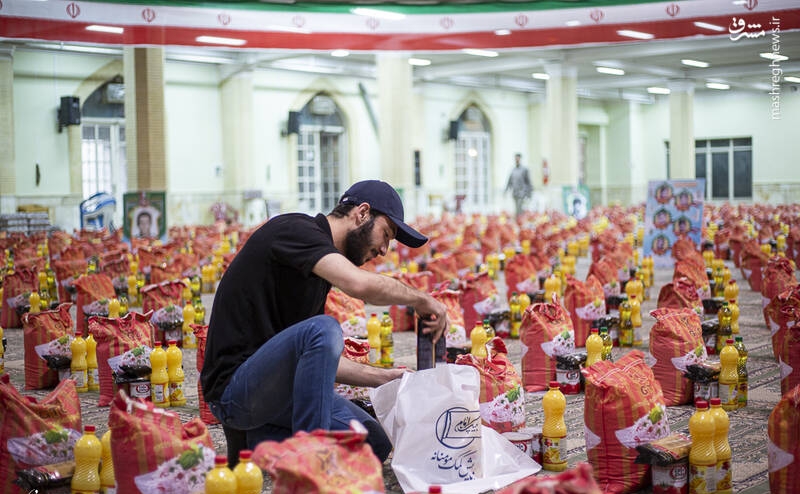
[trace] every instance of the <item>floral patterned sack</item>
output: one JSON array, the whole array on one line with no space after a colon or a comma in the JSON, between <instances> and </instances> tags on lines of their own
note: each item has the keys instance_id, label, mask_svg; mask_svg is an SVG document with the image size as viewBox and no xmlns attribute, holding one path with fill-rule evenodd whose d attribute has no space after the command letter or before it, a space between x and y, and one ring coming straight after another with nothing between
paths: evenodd
<instances>
[{"instance_id":1,"label":"floral patterned sack","mask_svg":"<svg viewBox=\"0 0 800 494\"><path fill-rule=\"evenodd\" d=\"M616 362L602 360L581 371L586 379L584 417L585 434L587 457L592 466L601 489L607 493L624 493L637 491L648 485L650 478L650 465L636 464L635 460L638 454L635 446L668 436L670 432L666 408L661 388L652 371L645 363L643 352L634 349Z\"/></svg>"},{"instance_id":2,"label":"floral patterned sack","mask_svg":"<svg viewBox=\"0 0 800 494\"><path fill-rule=\"evenodd\" d=\"M650 315L657 320L650 332L649 350L656 362L652 367L653 374L661 386L666 406L684 405L691 402L693 395L693 382L684 376L688 365L700 364L706 360L707 356L705 345L702 336L701 320L697 312L686 308L681 309L664 308L651 311Z\"/></svg>"},{"instance_id":3,"label":"floral patterned sack","mask_svg":"<svg viewBox=\"0 0 800 494\"><path fill-rule=\"evenodd\" d=\"M598 494L602 493L593 476L593 470L590 464L582 462L570 469L554 475L542 476L533 476L527 477L495 492L499 494Z\"/></svg>"},{"instance_id":4,"label":"floral patterned sack","mask_svg":"<svg viewBox=\"0 0 800 494\"><path fill-rule=\"evenodd\" d=\"M575 334L575 346L583 348L593 321L606 315L605 296L602 284L591 274L584 283L568 274L564 297L564 306L569 313L572 321Z\"/></svg>"},{"instance_id":5,"label":"floral patterned sack","mask_svg":"<svg viewBox=\"0 0 800 494\"><path fill-rule=\"evenodd\" d=\"M559 303L538 303L528 306L524 312L520 330L521 358L522 380L525 391L533 392L546 390L549 382L556 379L556 357L573 352L575 347L574 331L570 317L566 310Z\"/></svg>"},{"instance_id":6,"label":"floral patterned sack","mask_svg":"<svg viewBox=\"0 0 800 494\"><path fill-rule=\"evenodd\" d=\"M204 362L206 342L207 340L208 325L201 325L191 324L197 342L196 359L197 374L199 376L202 371ZM199 415L201 420L208 425L218 424L219 420L212 414L208 405L204 398L201 381L198 377L197 384L199 407Z\"/></svg>"},{"instance_id":7,"label":"floral patterned sack","mask_svg":"<svg viewBox=\"0 0 800 494\"><path fill-rule=\"evenodd\" d=\"M168 306L171 304L181 306L183 291L186 285L182 281L176 280L171 281L167 281L156 284L151 284L142 288L142 308L143 312L155 311Z\"/></svg>"},{"instance_id":8,"label":"floral patterned sack","mask_svg":"<svg viewBox=\"0 0 800 494\"><path fill-rule=\"evenodd\" d=\"M187 494L205 492L205 474L214 467L215 450L208 430L197 416L183 425L177 413L155 407L152 403L132 400L121 390L113 399L108 421L111 437L111 450L118 493L160 494L165 492Z\"/></svg>"},{"instance_id":9,"label":"floral patterned sack","mask_svg":"<svg viewBox=\"0 0 800 494\"><path fill-rule=\"evenodd\" d=\"M0 307L0 327L5 329L14 328L18 328L22 326L21 320L19 314L9 301L23 294L38 290L38 279L36 271L29 269L17 269L11 274L4 277L2 284L3 289L2 298L2 307Z\"/></svg>"},{"instance_id":10,"label":"floral patterned sack","mask_svg":"<svg viewBox=\"0 0 800 494\"><path fill-rule=\"evenodd\" d=\"M772 410L768 420L768 473L770 492L777 493L793 493L800 492L800 477L796 474L800 466L800 386L796 386L783 394L781 399Z\"/></svg>"},{"instance_id":11,"label":"floral patterned sack","mask_svg":"<svg viewBox=\"0 0 800 494\"><path fill-rule=\"evenodd\" d=\"M382 465L366 442L367 430L359 423L353 420L350 431L331 431L317 430L310 432L300 431L290 438L280 442L265 441L257 445L251 460L262 469L268 472L274 481L272 494L355 494L365 492L385 492L382 474Z\"/></svg>"},{"instance_id":12,"label":"floral patterned sack","mask_svg":"<svg viewBox=\"0 0 800 494\"><path fill-rule=\"evenodd\" d=\"M370 347L369 343L365 341L361 341L351 338L344 338L344 346L342 354L346 359L365 364L369 364L369 353ZM348 399L364 398L368 398L369 394L369 388L365 387L348 385L336 383L335 388L336 393Z\"/></svg>"},{"instance_id":13,"label":"floral patterned sack","mask_svg":"<svg viewBox=\"0 0 800 494\"><path fill-rule=\"evenodd\" d=\"M72 460L74 444L82 433L82 429L80 402L74 381L67 379L63 381L44 398L37 400L21 395L4 375L0 380L0 463L0 494L25 494L22 489L12 483L16 477L15 470Z\"/></svg>"},{"instance_id":14,"label":"floral patterned sack","mask_svg":"<svg viewBox=\"0 0 800 494\"><path fill-rule=\"evenodd\" d=\"M365 318L365 305L364 301L358 299L350 296L337 288L333 287L328 294L324 308L325 314L332 316L341 323L346 321L353 316Z\"/></svg>"},{"instance_id":15,"label":"floral patterned sack","mask_svg":"<svg viewBox=\"0 0 800 494\"><path fill-rule=\"evenodd\" d=\"M47 362L38 356L36 347L66 335L74 336L73 321L69 311L72 304L66 303L59 305L55 310L42 311L36 314L24 313L23 318L25 389L43 389L55 386L59 380L58 372L48 367Z\"/></svg>"},{"instance_id":16,"label":"floral patterned sack","mask_svg":"<svg viewBox=\"0 0 800 494\"><path fill-rule=\"evenodd\" d=\"M501 433L517 430L525 425L524 394L520 377L507 355L507 349L501 337L496 337L486 343L488 357L484 359L478 358L470 353L457 356L455 363L461 365L468 365L477 369L480 375L480 392L479 403L481 419L483 424Z\"/></svg>"},{"instance_id":17,"label":"floral patterned sack","mask_svg":"<svg viewBox=\"0 0 800 494\"><path fill-rule=\"evenodd\" d=\"M100 395L98 401L98 406L108 406L114 397L117 388L111 368L108 363L109 359L123 354L137 347L144 345L153 348L152 336L154 329L150 321L150 313L142 314L130 311L125 317L112 319L98 316L94 316L89 319L89 333L93 335L97 343L96 351L98 363L98 371L100 382Z\"/></svg>"},{"instance_id":18,"label":"floral patterned sack","mask_svg":"<svg viewBox=\"0 0 800 494\"><path fill-rule=\"evenodd\" d=\"M76 279L74 284L77 291L76 304L77 308L76 319L76 334L86 336L87 326L88 328L87 316L84 311L84 307L93 302L115 297L116 293L111 279L108 275L100 273L92 273L94 274L83 275Z\"/></svg>"}]
</instances>

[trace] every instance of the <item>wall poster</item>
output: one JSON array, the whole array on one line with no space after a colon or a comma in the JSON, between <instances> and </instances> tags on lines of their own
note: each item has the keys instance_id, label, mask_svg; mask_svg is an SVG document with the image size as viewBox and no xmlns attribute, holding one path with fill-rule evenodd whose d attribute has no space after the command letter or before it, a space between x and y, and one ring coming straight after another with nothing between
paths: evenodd
<instances>
[{"instance_id":1,"label":"wall poster","mask_svg":"<svg viewBox=\"0 0 800 494\"><path fill-rule=\"evenodd\" d=\"M701 246L701 235L703 223L703 212L705 185L705 179L689 179L687 180L670 180L650 181L648 185L648 196L645 212L645 233L643 245L643 256L652 256L656 267L671 267L675 264L671 254L672 247L677 239L687 235L697 246Z\"/></svg>"}]
</instances>

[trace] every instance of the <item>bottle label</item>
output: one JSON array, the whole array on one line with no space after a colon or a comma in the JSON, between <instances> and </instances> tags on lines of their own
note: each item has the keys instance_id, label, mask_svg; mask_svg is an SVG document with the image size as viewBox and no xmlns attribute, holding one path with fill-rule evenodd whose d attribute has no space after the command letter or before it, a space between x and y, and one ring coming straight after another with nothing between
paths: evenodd
<instances>
[{"instance_id":1,"label":"bottle label","mask_svg":"<svg viewBox=\"0 0 800 494\"><path fill-rule=\"evenodd\" d=\"M129 393L132 398L141 398L147 400L151 400L151 385L149 381L142 381L140 382L131 382L129 387L130 393Z\"/></svg>"},{"instance_id":2,"label":"bottle label","mask_svg":"<svg viewBox=\"0 0 800 494\"><path fill-rule=\"evenodd\" d=\"M708 494L716 492L716 465L708 466L690 464L689 494Z\"/></svg>"},{"instance_id":3,"label":"bottle label","mask_svg":"<svg viewBox=\"0 0 800 494\"><path fill-rule=\"evenodd\" d=\"M196 348L197 342L196 337L193 332L189 331L183 333L183 346L186 348Z\"/></svg>"},{"instance_id":4,"label":"bottle label","mask_svg":"<svg viewBox=\"0 0 800 494\"><path fill-rule=\"evenodd\" d=\"M542 439L542 452L543 468L548 469L564 469L567 465L567 444L566 437L545 437L543 434Z\"/></svg>"},{"instance_id":5,"label":"bottle label","mask_svg":"<svg viewBox=\"0 0 800 494\"><path fill-rule=\"evenodd\" d=\"M624 328L620 330L620 335L619 340L621 346L632 346L633 342L633 332L632 328Z\"/></svg>"},{"instance_id":6,"label":"bottle label","mask_svg":"<svg viewBox=\"0 0 800 494\"><path fill-rule=\"evenodd\" d=\"M112 486L108 486L103 488L104 493L107 494L117 494L117 490L116 485Z\"/></svg>"},{"instance_id":7,"label":"bottle label","mask_svg":"<svg viewBox=\"0 0 800 494\"><path fill-rule=\"evenodd\" d=\"M580 380L580 369L556 369L556 379L559 383L561 392L564 394L579 394L581 389Z\"/></svg>"},{"instance_id":8,"label":"bottle label","mask_svg":"<svg viewBox=\"0 0 800 494\"><path fill-rule=\"evenodd\" d=\"M165 331L165 337L166 341L174 340L182 342L182 328L176 328L178 329L173 328Z\"/></svg>"},{"instance_id":9,"label":"bottle label","mask_svg":"<svg viewBox=\"0 0 800 494\"><path fill-rule=\"evenodd\" d=\"M730 491L732 488L732 482L731 461L729 460L717 461L716 472L716 491Z\"/></svg>"},{"instance_id":10,"label":"bottle label","mask_svg":"<svg viewBox=\"0 0 800 494\"><path fill-rule=\"evenodd\" d=\"M169 399L171 403L178 403L180 402L185 403L186 400L183 391L183 381L178 382L169 382Z\"/></svg>"},{"instance_id":11,"label":"bottle label","mask_svg":"<svg viewBox=\"0 0 800 494\"><path fill-rule=\"evenodd\" d=\"M99 374L97 368L89 368L87 371L87 379L88 386L92 388L97 389L99 385Z\"/></svg>"},{"instance_id":12,"label":"bottle label","mask_svg":"<svg viewBox=\"0 0 800 494\"><path fill-rule=\"evenodd\" d=\"M738 401L738 407L741 408L745 407L747 405L748 397L748 384L747 380L738 382L738 389L737 393Z\"/></svg>"},{"instance_id":13,"label":"bottle label","mask_svg":"<svg viewBox=\"0 0 800 494\"><path fill-rule=\"evenodd\" d=\"M75 371L71 371L70 378L75 381L76 388L80 389L87 387L87 370L79 370Z\"/></svg>"},{"instance_id":14,"label":"bottle label","mask_svg":"<svg viewBox=\"0 0 800 494\"><path fill-rule=\"evenodd\" d=\"M154 404L159 405L168 404L168 383L158 384L151 383L151 399Z\"/></svg>"},{"instance_id":15,"label":"bottle label","mask_svg":"<svg viewBox=\"0 0 800 494\"><path fill-rule=\"evenodd\" d=\"M738 383L733 384L729 384L719 383L719 388L718 392L723 408L726 406L731 406L735 408L738 406L738 400L737 393ZM726 410L730 410L727 407Z\"/></svg>"},{"instance_id":16,"label":"bottle label","mask_svg":"<svg viewBox=\"0 0 800 494\"><path fill-rule=\"evenodd\" d=\"M370 348L369 353L369 360L370 364L374 364L379 363L379 359L380 357L379 353L379 349L377 349L373 347L374 348Z\"/></svg>"}]
</instances>

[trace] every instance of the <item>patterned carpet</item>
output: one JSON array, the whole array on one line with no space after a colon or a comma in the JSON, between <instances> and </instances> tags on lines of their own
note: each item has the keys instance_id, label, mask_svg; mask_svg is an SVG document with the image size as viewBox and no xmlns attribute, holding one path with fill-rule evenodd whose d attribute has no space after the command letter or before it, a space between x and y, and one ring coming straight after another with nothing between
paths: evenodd
<instances>
[{"instance_id":1,"label":"patterned carpet","mask_svg":"<svg viewBox=\"0 0 800 494\"><path fill-rule=\"evenodd\" d=\"M739 303L741 308L740 326L749 354L748 366L750 389L748 407L730 412L730 441L733 453L733 470L734 492L745 494L769 493L767 473L767 422L769 415L780 397L779 372L777 364L772 356L770 334L764 323L761 308L761 295L750 290L740 271L727 263L740 287ZM583 394L567 396L568 453L570 467L586 459L583 426ZM6 354L6 369L17 388L22 390L24 381L22 329L14 328L4 331L9 344ZM195 350L184 350L187 406L174 409L185 421L198 414L196 383ZM108 408L97 407L98 393L86 393L81 396L83 422L97 426L98 437L107 430ZM396 364L416 368L414 333L395 333L395 356ZM655 298L661 286L671 280L672 270L657 270L651 300L645 301L642 312L644 325L648 332L654 321L648 314L655 306ZM687 405L667 409L671 431L688 433L688 421L693 409ZM526 395L526 421L529 426L542 425L541 393ZM390 466L390 459L384 465L385 486L388 493L403 493ZM227 453L224 437L220 426L211 426L210 431L219 454ZM519 340L508 340L509 357L519 370L520 350ZM577 267L577 278L584 279L590 263L589 258L580 258ZM211 306L213 295L204 295L203 301L208 310ZM505 292L502 273L497 283L501 292ZM614 348L614 358L623 355L623 349ZM271 485L268 478L263 492L272 492ZM46 391L22 392L41 397ZM382 310L382 307L367 307L368 312ZM647 349L647 339L643 349Z\"/></svg>"}]
</instances>

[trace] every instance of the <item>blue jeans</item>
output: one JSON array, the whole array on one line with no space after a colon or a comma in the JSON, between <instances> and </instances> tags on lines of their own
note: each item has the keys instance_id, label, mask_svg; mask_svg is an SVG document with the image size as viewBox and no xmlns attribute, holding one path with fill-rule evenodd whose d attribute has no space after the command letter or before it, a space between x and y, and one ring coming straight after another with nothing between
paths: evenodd
<instances>
[{"instance_id":1,"label":"blue jeans","mask_svg":"<svg viewBox=\"0 0 800 494\"><path fill-rule=\"evenodd\" d=\"M392 450L391 442L380 424L360 407L334 392L335 375L344 345L340 325L333 317L321 315L310 318L287 328L268 340L235 371L220 400L209 404L212 412L226 428L245 432L247 447L251 449L264 440L280 441L290 437L297 431L328 430L348 430L350 421L354 419L362 423L368 430L367 442L382 463Z\"/></svg>"}]
</instances>

